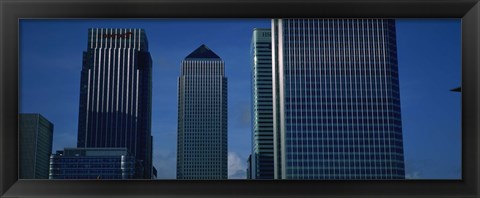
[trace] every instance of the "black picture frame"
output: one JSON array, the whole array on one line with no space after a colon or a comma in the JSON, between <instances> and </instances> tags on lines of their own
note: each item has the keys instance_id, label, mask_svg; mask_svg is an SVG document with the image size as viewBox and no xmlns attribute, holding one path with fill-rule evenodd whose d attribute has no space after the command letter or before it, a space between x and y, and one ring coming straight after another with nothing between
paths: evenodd
<instances>
[{"instance_id":1,"label":"black picture frame","mask_svg":"<svg viewBox=\"0 0 480 198\"><path fill-rule=\"evenodd\" d=\"M149 0L40 0L36 1L26 0L0 0L0 47L0 197L180 197L402 197L454 197L471 198L480 196L480 122L479 118L480 32L480 0L304 0L300 1L290 0L165 0L161 1ZM26 18L323 18L339 18L462 18L462 180L348 181L301 181L279 180L272 181L250 180L206 181L159 180L152 181L146 180L99 181L87 180L70 181L52 180L18 180L18 79L18 35L19 19Z\"/></svg>"}]
</instances>

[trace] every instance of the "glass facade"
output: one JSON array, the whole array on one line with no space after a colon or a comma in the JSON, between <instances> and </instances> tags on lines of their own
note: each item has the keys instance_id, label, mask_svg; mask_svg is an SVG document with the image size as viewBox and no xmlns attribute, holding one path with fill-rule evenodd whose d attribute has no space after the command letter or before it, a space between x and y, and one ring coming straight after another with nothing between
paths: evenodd
<instances>
[{"instance_id":1,"label":"glass facade","mask_svg":"<svg viewBox=\"0 0 480 198\"><path fill-rule=\"evenodd\" d=\"M250 168L249 173L251 179L274 179L274 159L273 136L273 122L272 89L272 68L271 45L271 30L269 29L255 28L253 32L252 47L251 51L252 59L252 127L252 154L249 163Z\"/></svg>"},{"instance_id":2,"label":"glass facade","mask_svg":"<svg viewBox=\"0 0 480 198\"><path fill-rule=\"evenodd\" d=\"M51 154L54 125L40 114L20 114L19 117L19 179L48 179L49 160Z\"/></svg>"},{"instance_id":3,"label":"glass facade","mask_svg":"<svg viewBox=\"0 0 480 198\"><path fill-rule=\"evenodd\" d=\"M91 28L88 32L88 49L83 54L83 65L81 73L78 139L77 147L82 148L90 148L111 147L127 148L137 160L137 169L135 178L142 179L152 179L152 144L151 129L152 83L152 62L148 47L148 42L144 29L136 29Z\"/></svg>"},{"instance_id":4,"label":"glass facade","mask_svg":"<svg viewBox=\"0 0 480 198\"><path fill-rule=\"evenodd\" d=\"M404 162L396 45L395 21L390 19L274 19L272 23L273 79L275 178L284 179L404 179Z\"/></svg>"},{"instance_id":5,"label":"glass facade","mask_svg":"<svg viewBox=\"0 0 480 198\"><path fill-rule=\"evenodd\" d=\"M178 101L178 126L177 159L177 179L227 179L227 79L224 74L224 62L212 51L204 45L202 45L183 60L178 85L179 94Z\"/></svg>"},{"instance_id":6,"label":"glass facade","mask_svg":"<svg viewBox=\"0 0 480 198\"><path fill-rule=\"evenodd\" d=\"M50 157L50 164L49 179L133 179L135 175L135 157L130 155L126 148L67 148L62 151L58 151Z\"/></svg>"}]
</instances>

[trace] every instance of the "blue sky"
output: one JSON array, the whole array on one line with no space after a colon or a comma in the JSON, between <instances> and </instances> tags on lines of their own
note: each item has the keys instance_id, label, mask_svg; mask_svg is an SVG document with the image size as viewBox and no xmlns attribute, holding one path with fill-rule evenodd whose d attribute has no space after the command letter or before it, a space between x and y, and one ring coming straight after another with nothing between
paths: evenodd
<instances>
[{"instance_id":1,"label":"blue sky","mask_svg":"<svg viewBox=\"0 0 480 198\"><path fill-rule=\"evenodd\" d=\"M187 19L165 19L161 20L20 20L20 113L40 113L55 124L54 134L53 151L76 146L79 97L80 75L82 60L82 52L87 49L87 28L145 28L149 42L149 48L153 61L153 81L152 134L154 138L154 162L160 179L175 179L177 111L177 80L183 58L204 43L224 60L228 85L228 117L229 178L245 178L246 160L250 152L250 108L251 104L250 49L252 30L257 27L270 27L270 20L262 19L217 19L213 20ZM406 172L408 178L435 179L459 179L461 171L460 94L448 91L460 85L461 73L460 19L422 20L405 19L397 21L397 40Z\"/></svg>"}]
</instances>

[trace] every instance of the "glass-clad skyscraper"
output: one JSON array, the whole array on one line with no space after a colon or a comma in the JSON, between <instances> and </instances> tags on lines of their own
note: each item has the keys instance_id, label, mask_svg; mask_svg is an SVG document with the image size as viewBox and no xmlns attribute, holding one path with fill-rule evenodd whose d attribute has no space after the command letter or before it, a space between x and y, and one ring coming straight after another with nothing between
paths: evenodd
<instances>
[{"instance_id":1,"label":"glass-clad skyscraper","mask_svg":"<svg viewBox=\"0 0 480 198\"><path fill-rule=\"evenodd\" d=\"M49 161L52 148L52 144L54 125L48 120L40 114L28 113L19 114L19 179L48 179Z\"/></svg>"},{"instance_id":2,"label":"glass-clad skyscraper","mask_svg":"<svg viewBox=\"0 0 480 198\"><path fill-rule=\"evenodd\" d=\"M51 155L50 160L49 179L100 179L104 180L111 179L133 179L135 175L135 157L130 154L126 148L65 148L64 151L57 151L57 153Z\"/></svg>"},{"instance_id":3,"label":"glass-clad skyscraper","mask_svg":"<svg viewBox=\"0 0 480 198\"><path fill-rule=\"evenodd\" d=\"M252 62L252 118L252 153L249 162L249 178L254 179L274 179L274 159L273 136L272 82L272 67L271 44L271 30L262 28L254 28L251 48Z\"/></svg>"},{"instance_id":4,"label":"glass-clad skyscraper","mask_svg":"<svg viewBox=\"0 0 480 198\"><path fill-rule=\"evenodd\" d=\"M400 103L396 45L395 21L390 19L274 19L272 24L273 90L273 97L275 168L275 178L288 179L404 179L404 163Z\"/></svg>"},{"instance_id":5,"label":"glass-clad skyscraper","mask_svg":"<svg viewBox=\"0 0 480 198\"><path fill-rule=\"evenodd\" d=\"M151 179L152 169L151 105L152 95L152 63L150 54L148 50L148 42L144 29L139 29L90 28L88 32L88 48L83 54L83 65L81 73L78 137L77 147L82 148L99 148L103 147L114 148L126 148L136 159L136 178Z\"/></svg>"},{"instance_id":6,"label":"glass-clad skyscraper","mask_svg":"<svg viewBox=\"0 0 480 198\"><path fill-rule=\"evenodd\" d=\"M177 179L227 179L227 79L224 74L224 61L206 46L202 45L184 59L182 63L181 72L178 83L178 126L177 159Z\"/></svg>"}]
</instances>

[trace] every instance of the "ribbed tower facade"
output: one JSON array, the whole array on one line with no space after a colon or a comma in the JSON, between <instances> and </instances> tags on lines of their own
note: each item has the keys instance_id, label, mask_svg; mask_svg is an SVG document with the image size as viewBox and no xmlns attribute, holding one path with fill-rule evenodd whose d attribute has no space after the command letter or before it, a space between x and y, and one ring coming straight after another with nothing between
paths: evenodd
<instances>
[{"instance_id":1,"label":"ribbed tower facade","mask_svg":"<svg viewBox=\"0 0 480 198\"><path fill-rule=\"evenodd\" d=\"M273 112L275 163L275 178L284 179L404 179L404 162L397 60L395 21L388 19L274 19L272 23Z\"/></svg>"},{"instance_id":2,"label":"ribbed tower facade","mask_svg":"<svg viewBox=\"0 0 480 198\"><path fill-rule=\"evenodd\" d=\"M152 101L152 63L150 54L148 50L148 42L144 29L138 29L91 28L88 32L88 48L83 54L83 65L81 75L79 117L77 147L82 148L126 148L136 158L135 169L135 179L151 179L152 169L151 105Z\"/></svg>"},{"instance_id":3,"label":"ribbed tower facade","mask_svg":"<svg viewBox=\"0 0 480 198\"><path fill-rule=\"evenodd\" d=\"M253 32L251 55L252 55L252 106L252 152L250 162L250 179L274 179L274 158L273 135L272 79L271 29L255 28Z\"/></svg>"},{"instance_id":4,"label":"ribbed tower facade","mask_svg":"<svg viewBox=\"0 0 480 198\"><path fill-rule=\"evenodd\" d=\"M181 75L178 82L178 126L177 159L177 179L227 179L227 88L227 79L224 73L224 61L206 46L202 45L190 54L183 60L181 70Z\"/></svg>"}]
</instances>

